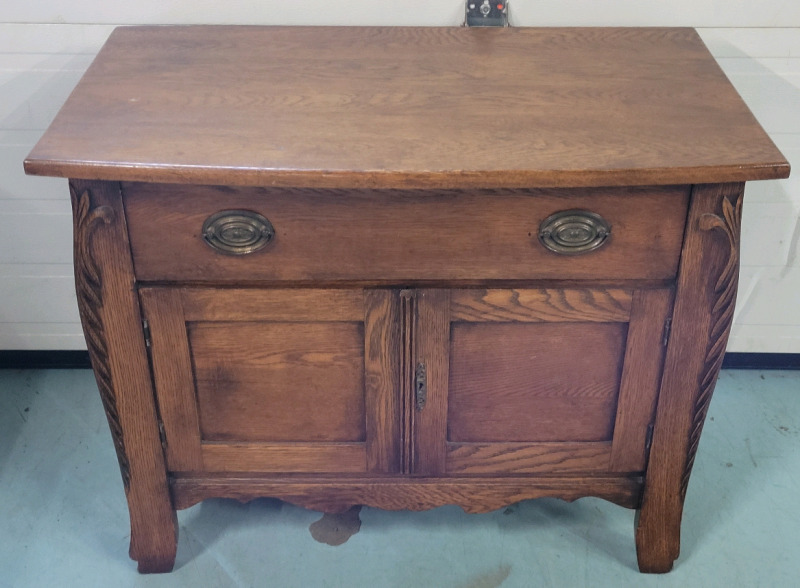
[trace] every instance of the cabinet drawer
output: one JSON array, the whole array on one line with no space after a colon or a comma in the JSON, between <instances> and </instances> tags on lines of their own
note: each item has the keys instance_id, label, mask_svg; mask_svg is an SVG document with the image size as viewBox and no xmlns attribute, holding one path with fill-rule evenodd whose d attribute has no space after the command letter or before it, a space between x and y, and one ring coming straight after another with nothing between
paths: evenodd
<instances>
[{"instance_id":1,"label":"cabinet drawer","mask_svg":"<svg viewBox=\"0 0 800 588\"><path fill-rule=\"evenodd\" d=\"M526 280L547 278L570 279L667 279L676 275L688 200L688 187L669 187L504 191L350 191L295 189L233 188L129 183L122 186L137 278L146 281L251 281L255 282L352 281L387 282L422 280ZM577 209L598 215L610 226L610 235L598 249L572 256L548 250L539 239L540 227L555 213ZM224 232L225 210L232 214L232 241L246 236L250 228L235 227L242 210L266 218L274 231L265 247L242 255L211 247L203 233L216 218L218 232Z\"/></svg>"}]
</instances>

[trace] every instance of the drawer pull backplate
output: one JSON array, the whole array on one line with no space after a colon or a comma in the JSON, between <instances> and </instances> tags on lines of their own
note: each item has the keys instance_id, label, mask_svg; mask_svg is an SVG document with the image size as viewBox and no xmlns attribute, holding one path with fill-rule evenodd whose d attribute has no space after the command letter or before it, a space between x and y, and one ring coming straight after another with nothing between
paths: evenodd
<instances>
[{"instance_id":1,"label":"drawer pull backplate","mask_svg":"<svg viewBox=\"0 0 800 588\"><path fill-rule=\"evenodd\" d=\"M597 213L584 210L568 210L553 214L541 223L539 233L539 241L548 249L554 252L565 255L574 255L589 252L599 248L606 244L611 233L611 228L607 221Z\"/></svg>"},{"instance_id":2,"label":"drawer pull backplate","mask_svg":"<svg viewBox=\"0 0 800 588\"><path fill-rule=\"evenodd\" d=\"M225 254L238 255L243 255L255 252L263 248L274 238L275 233L274 228L268 219L256 212L245 210L224 210L210 216L203 224L202 235L205 242L214 249Z\"/></svg>"}]
</instances>

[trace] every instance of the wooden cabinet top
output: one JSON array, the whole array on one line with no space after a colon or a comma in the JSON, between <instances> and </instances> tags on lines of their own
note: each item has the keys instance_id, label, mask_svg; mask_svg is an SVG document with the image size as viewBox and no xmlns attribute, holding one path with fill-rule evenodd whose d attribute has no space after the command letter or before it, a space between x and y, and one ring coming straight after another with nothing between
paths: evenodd
<instances>
[{"instance_id":1,"label":"wooden cabinet top","mask_svg":"<svg viewBox=\"0 0 800 588\"><path fill-rule=\"evenodd\" d=\"M27 173L89 179L263 186L460 188L479 187L560 187L727 182L788 177L789 165L744 104L694 30L663 28L507 28L503 29L180 26L117 28L25 163Z\"/></svg>"}]
</instances>

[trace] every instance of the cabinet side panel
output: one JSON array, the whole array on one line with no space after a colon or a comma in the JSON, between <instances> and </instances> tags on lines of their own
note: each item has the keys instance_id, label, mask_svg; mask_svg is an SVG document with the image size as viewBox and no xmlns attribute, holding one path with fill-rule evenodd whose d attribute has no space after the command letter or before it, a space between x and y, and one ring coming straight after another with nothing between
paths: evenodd
<instances>
[{"instance_id":1,"label":"cabinet side panel","mask_svg":"<svg viewBox=\"0 0 800 588\"><path fill-rule=\"evenodd\" d=\"M672 330L668 345L642 504L636 530L639 565L642 571L664 572L670 569L680 550L680 525L686 486L708 406L722 361L734 310L739 261L739 239L743 190L743 184L696 185L693 192L676 293Z\"/></svg>"},{"instance_id":2,"label":"cabinet side panel","mask_svg":"<svg viewBox=\"0 0 800 588\"><path fill-rule=\"evenodd\" d=\"M157 417L138 300L134 288L134 275L119 184L107 182L72 181L70 185L75 221L75 267L80 313L101 395L118 452L131 518L130 556L139 562L139 571L169 571L174 564L177 536L176 520L169 493L164 456L159 434Z\"/></svg>"}]
</instances>

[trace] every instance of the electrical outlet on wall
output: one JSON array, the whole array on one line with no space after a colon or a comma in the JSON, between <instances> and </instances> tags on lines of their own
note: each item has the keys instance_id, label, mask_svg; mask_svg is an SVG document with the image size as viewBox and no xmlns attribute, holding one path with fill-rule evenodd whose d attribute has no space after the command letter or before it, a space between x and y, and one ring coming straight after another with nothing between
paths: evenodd
<instances>
[{"instance_id":1,"label":"electrical outlet on wall","mask_svg":"<svg viewBox=\"0 0 800 588\"><path fill-rule=\"evenodd\" d=\"M504 0L467 0L465 9L466 13L465 25L469 27L488 26L503 27L508 26L508 2Z\"/></svg>"}]
</instances>

